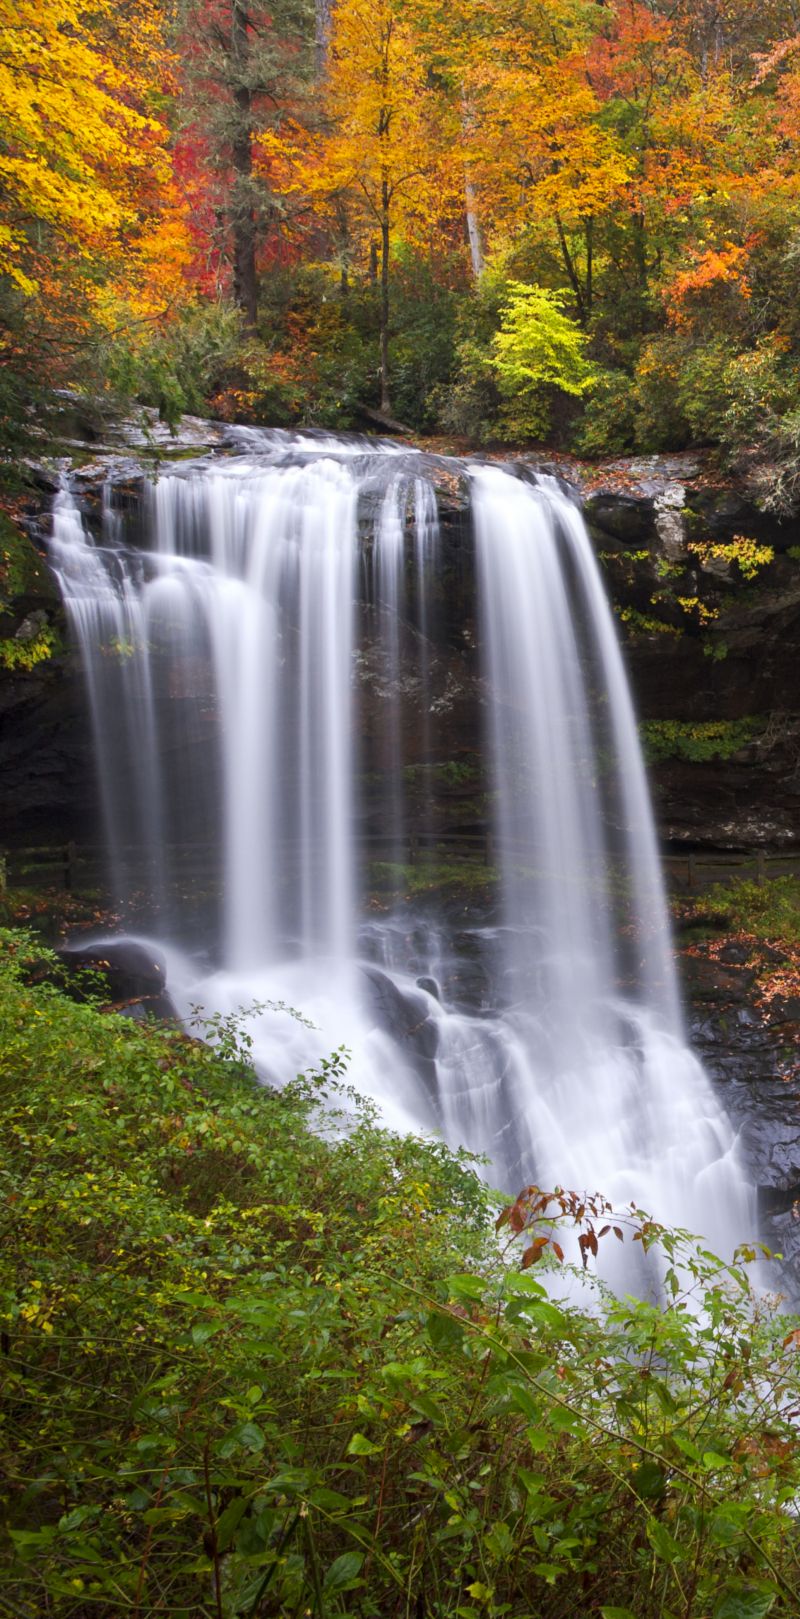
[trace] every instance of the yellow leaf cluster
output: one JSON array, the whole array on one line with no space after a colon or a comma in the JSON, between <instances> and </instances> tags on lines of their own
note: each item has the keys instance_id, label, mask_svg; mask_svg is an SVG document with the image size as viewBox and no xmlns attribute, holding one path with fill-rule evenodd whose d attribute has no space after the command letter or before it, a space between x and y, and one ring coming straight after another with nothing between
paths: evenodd
<instances>
[{"instance_id":1,"label":"yellow leaf cluster","mask_svg":"<svg viewBox=\"0 0 800 1619\"><path fill-rule=\"evenodd\" d=\"M155 7L147 1L133 14L109 0L95 0L90 9L82 0L0 0L0 267L26 294L34 291L40 279L40 262L47 243L90 262L114 250L124 233L135 232L143 195L154 198L158 187L167 181L166 130L148 110L149 86L166 65Z\"/></svg>"},{"instance_id":2,"label":"yellow leaf cluster","mask_svg":"<svg viewBox=\"0 0 800 1619\"><path fill-rule=\"evenodd\" d=\"M387 215L407 240L425 241L433 225L456 207L464 189L459 119L441 88L432 85L409 8L398 0L337 0L324 97L323 129L313 134L300 131L284 139L268 135L261 138L262 154L284 168L282 188L301 190L324 208L348 207L356 224L373 233Z\"/></svg>"}]
</instances>

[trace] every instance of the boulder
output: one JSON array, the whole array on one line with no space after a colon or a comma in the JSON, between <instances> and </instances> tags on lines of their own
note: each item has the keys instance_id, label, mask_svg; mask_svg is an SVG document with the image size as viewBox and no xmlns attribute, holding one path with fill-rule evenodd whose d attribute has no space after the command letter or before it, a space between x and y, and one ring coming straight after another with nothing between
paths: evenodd
<instances>
[{"instance_id":1,"label":"boulder","mask_svg":"<svg viewBox=\"0 0 800 1619\"><path fill-rule=\"evenodd\" d=\"M80 981L81 975L93 975L86 980L89 992L100 986L102 994L106 986L109 998L113 1003L161 1001L165 996L167 978L165 958L159 950L148 944L131 938L108 939L87 945L82 943L65 947L58 952L59 958L72 977Z\"/></svg>"},{"instance_id":2,"label":"boulder","mask_svg":"<svg viewBox=\"0 0 800 1619\"><path fill-rule=\"evenodd\" d=\"M611 539L622 549L653 546L655 538L655 506L652 499L625 495L603 490L589 496L584 503L584 514L590 529L599 530L602 543L607 545Z\"/></svg>"}]
</instances>

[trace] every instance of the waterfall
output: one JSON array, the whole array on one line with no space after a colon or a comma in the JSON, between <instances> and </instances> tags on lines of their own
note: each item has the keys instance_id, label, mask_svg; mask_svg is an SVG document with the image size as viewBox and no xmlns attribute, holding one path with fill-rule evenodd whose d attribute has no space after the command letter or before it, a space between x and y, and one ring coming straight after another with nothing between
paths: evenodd
<instances>
[{"instance_id":1,"label":"waterfall","mask_svg":"<svg viewBox=\"0 0 800 1619\"><path fill-rule=\"evenodd\" d=\"M722 1248L750 1233L752 1213L732 1129L683 1032L657 845L631 699L608 605L580 512L552 479L438 460L407 449L249 432L238 456L164 469L145 489L139 527L122 522L110 486L100 533L89 531L66 484L55 504L52 555L85 669L113 884L123 902L147 886L159 936L174 948L169 978L177 1004L226 1011L258 1001L251 1025L261 1075L276 1084L343 1044L351 1050L351 1075L396 1128L439 1132L488 1156L494 1181L513 1193L527 1180L595 1191L697 1229ZM371 879L378 837L383 863L403 874L412 837L437 845L436 756L446 755L446 713L459 702L484 755L499 894L495 908L379 902ZM180 851L193 844L209 848L209 885L220 897L200 940L182 912ZM458 479L470 494L455 549L444 546L435 487ZM453 604L460 590L472 596L453 672ZM316 1029L288 1017L284 1005L297 1006Z\"/></svg>"}]
</instances>

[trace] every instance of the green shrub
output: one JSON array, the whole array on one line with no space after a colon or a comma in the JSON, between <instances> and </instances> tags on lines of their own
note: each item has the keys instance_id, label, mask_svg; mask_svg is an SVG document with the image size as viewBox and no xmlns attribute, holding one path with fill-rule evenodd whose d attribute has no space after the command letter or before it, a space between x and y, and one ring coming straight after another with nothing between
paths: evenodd
<instances>
[{"instance_id":1,"label":"green shrub","mask_svg":"<svg viewBox=\"0 0 800 1619\"><path fill-rule=\"evenodd\" d=\"M761 881L743 878L729 884L718 884L709 889L697 903L698 912L706 909L712 914L725 914L731 931L740 931L768 941L782 941L789 945L800 945L800 879L789 874Z\"/></svg>"},{"instance_id":2,"label":"green shrub","mask_svg":"<svg viewBox=\"0 0 800 1619\"><path fill-rule=\"evenodd\" d=\"M691 431L685 412L681 391L682 368L685 358L685 340L667 332L643 342L635 370L633 392L637 449L648 452L669 451L684 448L691 438Z\"/></svg>"},{"instance_id":3,"label":"green shrub","mask_svg":"<svg viewBox=\"0 0 800 1619\"><path fill-rule=\"evenodd\" d=\"M204 413L210 397L237 360L241 338L241 316L231 304L219 303L193 304L181 309L173 320L156 329L134 330L126 337L116 334L112 342L103 342L98 352L98 365L106 384L123 400L134 400L157 409L161 418L174 428L184 412Z\"/></svg>"},{"instance_id":4,"label":"green shrub","mask_svg":"<svg viewBox=\"0 0 800 1619\"><path fill-rule=\"evenodd\" d=\"M763 728L764 722L756 717L746 717L733 721L686 721L668 720L643 722L639 728L645 756L651 762L674 758L700 763L731 758L756 737Z\"/></svg>"},{"instance_id":5,"label":"green shrub","mask_svg":"<svg viewBox=\"0 0 800 1619\"><path fill-rule=\"evenodd\" d=\"M633 451L636 446L635 398L632 377L626 372L617 370L597 370L591 393L585 403L583 414L573 436L574 447L579 453L590 456L623 455Z\"/></svg>"},{"instance_id":6,"label":"green shrub","mask_svg":"<svg viewBox=\"0 0 800 1619\"><path fill-rule=\"evenodd\" d=\"M457 312L453 369L448 383L438 383L431 392L430 403L436 414L436 424L440 430L466 437L479 444L500 436L501 399L497 377L491 362L491 348L499 327L507 283L503 274L489 267L467 297L462 300Z\"/></svg>"},{"instance_id":7,"label":"green shrub","mask_svg":"<svg viewBox=\"0 0 800 1619\"><path fill-rule=\"evenodd\" d=\"M342 1087L341 1053L278 1093L256 1089L236 1030L226 1023L221 1056L182 1035L103 1016L31 981L53 969L39 948L6 934L0 958L0 1208L0 1340L4 1385L0 1451L4 1488L2 1605L12 1614L73 1618L284 1619L365 1619L424 1614L430 1619L562 1619L579 1611L589 1619L789 1619L797 1613L798 1325L748 1288L742 1252L730 1267L641 1215L612 1215L601 1200L527 1190L502 1214L502 1249L487 1230L492 1201L469 1162L434 1143L393 1137ZM661 1299L615 1298L579 1265L609 1246L640 1258L632 1273L660 1285ZM559 1259L572 1241L577 1262Z\"/></svg>"},{"instance_id":8,"label":"green shrub","mask_svg":"<svg viewBox=\"0 0 800 1619\"><path fill-rule=\"evenodd\" d=\"M393 412L399 420L422 432L431 430L437 423L437 400L450 381L455 361L457 295L433 275L430 263L405 249L396 255L392 267L392 332L389 355Z\"/></svg>"},{"instance_id":9,"label":"green shrub","mask_svg":"<svg viewBox=\"0 0 800 1619\"><path fill-rule=\"evenodd\" d=\"M695 332L692 340L681 357L677 391L677 399L683 416L688 424L694 442L717 443L722 435L722 425L726 411L730 408L736 384L732 371L736 358L736 351L731 340L723 336L712 337L708 342L698 342Z\"/></svg>"}]
</instances>

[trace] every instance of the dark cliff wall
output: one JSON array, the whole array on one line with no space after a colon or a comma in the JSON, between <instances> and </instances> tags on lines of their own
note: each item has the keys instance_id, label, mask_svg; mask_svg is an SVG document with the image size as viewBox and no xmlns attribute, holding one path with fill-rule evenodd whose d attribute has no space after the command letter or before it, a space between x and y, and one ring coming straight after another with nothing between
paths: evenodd
<instances>
[{"instance_id":1,"label":"dark cliff wall","mask_svg":"<svg viewBox=\"0 0 800 1619\"><path fill-rule=\"evenodd\" d=\"M626 465L624 493L619 472L585 499L585 513L620 621L663 833L674 840L729 846L759 844L787 847L800 842L800 522L765 515L735 488L713 482L707 474L677 458L660 458L644 469L641 462Z\"/></svg>"},{"instance_id":2,"label":"dark cliff wall","mask_svg":"<svg viewBox=\"0 0 800 1619\"><path fill-rule=\"evenodd\" d=\"M688 459L665 457L569 471L585 482L584 511L620 624L665 839L696 845L800 847L800 523L770 518ZM14 564L3 585L0 647L52 628L55 651L32 667L0 665L0 764L4 787L0 812L0 845L98 837L98 814L88 715L78 659L69 646L60 603L45 560L54 479L43 473L16 529ZM480 694L469 578L469 536L463 480L440 466L439 481L444 531L444 563L434 610L435 638L430 650L434 720L431 737L441 776L441 824L459 827L486 814L478 762ZM379 745L384 704L379 655L367 643L361 665L365 753L380 770ZM130 463L116 463L116 500L135 529L142 473ZM89 521L98 520L105 465L97 462L78 473L78 489ZM418 657L418 629L405 626L408 669ZM407 755L413 788L415 724L411 701Z\"/></svg>"}]
</instances>

